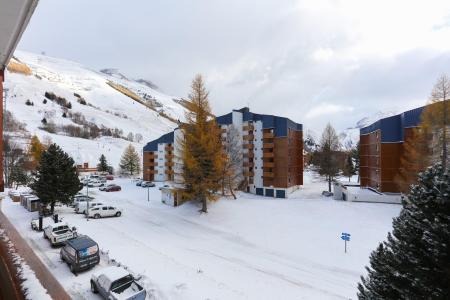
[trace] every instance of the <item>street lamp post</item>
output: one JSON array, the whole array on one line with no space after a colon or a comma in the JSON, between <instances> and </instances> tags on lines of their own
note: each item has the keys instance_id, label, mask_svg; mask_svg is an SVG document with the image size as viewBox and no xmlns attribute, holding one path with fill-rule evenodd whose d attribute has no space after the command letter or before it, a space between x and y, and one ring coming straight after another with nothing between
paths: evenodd
<instances>
[{"instance_id":1,"label":"street lamp post","mask_svg":"<svg viewBox=\"0 0 450 300\"><path fill-rule=\"evenodd\" d=\"M147 184L147 199L149 203L149 188L150 188Z\"/></svg>"},{"instance_id":2,"label":"street lamp post","mask_svg":"<svg viewBox=\"0 0 450 300\"><path fill-rule=\"evenodd\" d=\"M86 210L86 218L88 222L89 220L89 188L88 184L90 183L87 183L86 186L86 192L87 200L86 198L87 203Z\"/></svg>"}]
</instances>

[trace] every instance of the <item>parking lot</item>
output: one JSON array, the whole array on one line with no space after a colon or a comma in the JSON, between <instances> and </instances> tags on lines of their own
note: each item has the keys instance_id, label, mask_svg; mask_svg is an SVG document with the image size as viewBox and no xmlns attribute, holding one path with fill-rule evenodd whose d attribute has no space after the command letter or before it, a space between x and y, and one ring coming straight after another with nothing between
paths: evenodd
<instances>
[{"instance_id":1,"label":"parking lot","mask_svg":"<svg viewBox=\"0 0 450 300\"><path fill-rule=\"evenodd\" d=\"M391 227L391 219L398 214L400 207L391 205L341 202L322 198L319 191L323 190L322 184L298 191L291 199L278 200L240 193L237 200L223 199L210 205L209 214L199 214L197 204L188 203L176 208L161 203L160 183L150 189L138 187L129 179L117 179L113 181L122 187L122 192L100 192L95 187L88 192L98 200L121 208L123 212L120 217L86 219L84 215L74 213L73 208L57 207L57 213L72 226L76 226L80 234L86 234L96 241L102 251L101 262L94 270L99 270L112 264L126 265L134 274L139 276L151 299L298 299L298 294L307 298L334 299L347 299L355 297L357 283L368 261L369 254L386 235ZM52 248L42 234L31 230L30 221L36 213L30 213L18 204L5 199L2 205L2 211L18 229L45 264L74 299L100 299L90 292L89 281L93 270L82 272L76 276L71 273L67 265L60 260L58 248ZM355 237L350 244L349 252L345 254L338 234L345 229Z\"/></svg>"}]
</instances>

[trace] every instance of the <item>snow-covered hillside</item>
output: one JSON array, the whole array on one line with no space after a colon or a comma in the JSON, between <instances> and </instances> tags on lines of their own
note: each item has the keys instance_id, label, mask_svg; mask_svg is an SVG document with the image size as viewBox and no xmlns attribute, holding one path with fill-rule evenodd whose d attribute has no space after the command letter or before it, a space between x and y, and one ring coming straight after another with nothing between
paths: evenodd
<instances>
[{"instance_id":1,"label":"snow-covered hillside","mask_svg":"<svg viewBox=\"0 0 450 300\"><path fill-rule=\"evenodd\" d=\"M375 122L380 119L384 118L398 114L398 112L393 111L381 112L379 111L370 116L364 118L358 121L355 126L346 129L339 134L339 139L340 137L341 144L344 149L349 149L356 146L359 141L360 129L369 125Z\"/></svg>"},{"instance_id":2,"label":"snow-covered hillside","mask_svg":"<svg viewBox=\"0 0 450 300\"><path fill-rule=\"evenodd\" d=\"M149 81L140 80L134 81L123 76L117 76L117 72L97 72L89 69L77 63L21 51L16 51L15 56L20 63L26 64L31 70L31 75L14 72L8 72L5 86L8 90L6 108L20 121L26 124L26 130L31 134L36 134L42 139L48 136L70 154L78 163L87 162L91 165L96 164L100 155L104 154L113 166L117 167L123 150L130 142L124 139L131 133L134 137L133 143L138 150L148 141L170 131L177 126L176 121L183 118L184 108L177 102L177 98L166 95L152 88ZM94 124L99 128L103 130L101 136L96 138L82 138L69 136L68 130L76 127L83 128L83 123ZM44 101L46 92L51 93L70 102L71 108L66 107L57 101L48 99ZM56 127L56 134L41 129L44 118ZM124 138L119 138L104 136L103 132L115 131ZM25 105L28 99L34 105ZM142 135L142 140L136 139L136 135ZM66 111L66 117L62 116ZM81 117L82 121L77 121Z\"/></svg>"}]
</instances>

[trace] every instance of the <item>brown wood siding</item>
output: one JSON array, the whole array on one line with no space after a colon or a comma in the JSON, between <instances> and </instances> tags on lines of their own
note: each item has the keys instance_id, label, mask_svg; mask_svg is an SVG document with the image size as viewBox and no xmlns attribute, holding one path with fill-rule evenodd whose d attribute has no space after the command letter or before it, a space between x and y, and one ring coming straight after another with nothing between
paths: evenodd
<instances>
[{"instance_id":1,"label":"brown wood siding","mask_svg":"<svg viewBox=\"0 0 450 300\"><path fill-rule=\"evenodd\" d=\"M152 181L154 180L155 166L157 166L157 162L156 161L157 155L154 154L154 152L144 152L143 155L143 179L146 181Z\"/></svg>"},{"instance_id":2,"label":"brown wood siding","mask_svg":"<svg viewBox=\"0 0 450 300\"><path fill-rule=\"evenodd\" d=\"M0 70L0 149L4 150L3 149L3 88L4 74L4 70ZM0 151L0 192L4 192L4 187L3 168L3 151Z\"/></svg>"},{"instance_id":3,"label":"brown wood siding","mask_svg":"<svg viewBox=\"0 0 450 300\"><path fill-rule=\"evenodd\" d=\"M381 183L379 172L380 156L381 150L380 135L380 131L376 131L366 135L360 136L360 176L361 186L375 188L373 189L378 189Z\"/></svg>"}]
</instances>

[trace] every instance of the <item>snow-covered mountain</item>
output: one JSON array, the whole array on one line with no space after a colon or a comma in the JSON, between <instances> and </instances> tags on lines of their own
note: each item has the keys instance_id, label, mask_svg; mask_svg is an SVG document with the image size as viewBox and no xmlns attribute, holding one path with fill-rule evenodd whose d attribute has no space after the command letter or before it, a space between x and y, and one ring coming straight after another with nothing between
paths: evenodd
<instances>
[{"instance_id":1,"label":"snow-covered mountain","mask_svg":"<svg viewBox=\"0 0 450 300\"><path fill-rule=\"evenodd\" d=\"M73 62L20 51L16 51L5 85L7 89L6 109L19 121L25 123L28 134L36 134L41 140L50 138L70 154L78 163L87 162L91 165L97 164L99 155L104 154L113 166L117 168L123 149L131 142L125 139L133 136L133 143L139 151L146 142L172 130L177 126L177 120L183 120L184 110L179 98L167 95L157 90L154 84L146 80L132 80L113 69L104 69L100 73ZM41 122L45 118L47 124Z\"/></svg>"},{"instance_id":2,"label":"snow-covered mountain","mask_svg":"<svg viewBox=\"0 0 450 300\"><path fill-rule=\"evenodd\" d=\"M398 114L398 112L392 111L383 112L379 111L370 116L364 118L358 121L354 127L348 128L341 132L340 132L339 136L341 143L342 147L347 150L351 148L356 146L359 141L360 129L369 125L375 122L380 119L384 118Z\"/></svg>"}]
</instances>

